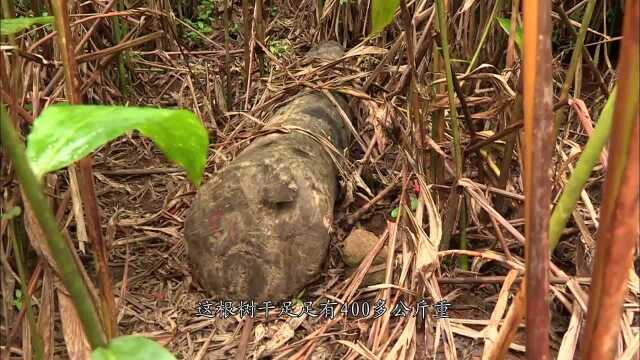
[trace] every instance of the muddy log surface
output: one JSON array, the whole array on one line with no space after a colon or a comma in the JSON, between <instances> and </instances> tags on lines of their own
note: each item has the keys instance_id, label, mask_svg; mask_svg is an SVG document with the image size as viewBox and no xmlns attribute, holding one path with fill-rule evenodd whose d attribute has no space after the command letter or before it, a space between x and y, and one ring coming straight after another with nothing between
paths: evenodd
<instances>
[{"instance_id":1,"label":"muddy log surface","mask_svg":"<svg viewBox=\"0 0 640 360\"><path fill-rule=\"evenodd\" d=\"M338 190L337 168L325 146L313 137L321 137L328 140L341 152L347 145L349 134L339 110L327 96L319 92L300 93L297 98L281 108L268 120L266 129L288 129L289 131L271 133L258 138L199 190L185 221L185 236L189 262L195 279L216 299L233 300L278 301L294 295L316 278L323 268L327 256L335 201ZM343 50L335 43L325 43L308 52L308 56L336 59L342 56ZM350 112L344 99L339 94L333 94L334 98L348 115Z\"/></svg>"}]
</instances>

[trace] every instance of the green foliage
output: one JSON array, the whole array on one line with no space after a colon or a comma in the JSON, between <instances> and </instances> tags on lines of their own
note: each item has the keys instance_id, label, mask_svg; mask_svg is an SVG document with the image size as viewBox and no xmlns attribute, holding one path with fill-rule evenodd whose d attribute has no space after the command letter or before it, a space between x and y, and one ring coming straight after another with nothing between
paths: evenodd
<instances>
[{"instance_id":1,"label":"green foliage","mask_svg":"<svg viewBox=\"0 0 640 360\"><path fill-rule=\"evenodd\" d=\"M16 288L15 291L14 299L13 303L17 310L21 310L23 303L23 295L21 289Z\"/></svg>"},{"instance_id":2,"label":"green foliage","mask_svg":"<svg viewBox=\"0 0 640 360\"><path fill-rule=\"evenodd\" d=\"M372 16L372 27L371 32L376 33L381 31L393 20L395 13L399 6L399 0L373 0L371 8Z\"/></svg>"},{"instance_id":3,"label":"green foliage","mask_svg":"<svg viewBox=\"0 0 640 360\"><path fill-rule=\"evenodd\" d=\"M522 50L523 46L523 35L524 37L523 29L519 24L516 28L514 36L514 40L520 50ZM511 24L510 20L505 18L497 17L497 19L501 27L508 35L510 34Z\"/></svg>"},{"instance_id":4,"label":"green foliage","mask_svg":"<svg viewBox=\"0 0 640 360\"><path fill-rule=\"evenodd\" d=\"M167 350L158 343L141 336L128 335L130 336L121 336L111 340L106 347L99 347L94 350L91 355L91 360L175 360L175 357Z\"/></svg>"},{"instance_id":5,"label":"green foliage","mask_svg":"<svg viewBox=\"0 0 640 360\"><path fill-rule=\"evenodd\" d=\"M198 4L197 16L195 20L191 20L187 19L186 22L187 22L200 33L206 35L212 33L213 30L211 26L212 18L213 13L215 4L214 0L201 0L199 6ZM195 32L191 31L186 31L186 37L195 42L200 42L200 35Z\"/></svg>"},{"instance_id":6,"label":"green foliage","mask_svg":"<svg viewBox=\"0 0 640 360\"><path fill-rule=\"evenodd\" d=\"M99 147L131 130L138 130L141 134L150 138L168 158L184 168L189 178L195 185L199 185L203 175L208 145L208 133L195 115L189 111L136 107L88 105L72 105L58 104L46 108L36 120L32 130L27 139L28 146L26 152L29 163L38 180L46 173L60 169L86 156Z\"/></svg>"},{"instance_id":7,"label":"green foliage","mask_svg":"<svg viewBox=\"0 0 640 360\"><path fill-rule=\"evenodd\" d=\"M289 40L285 39L281 40L271 40L268 44L269 50L273 55L277 57L281 57L286 54L289 53L291 48L291 44Z\"/></svg>"},{"instance_id":8,"label":"green foliage","mask_svg":"<svg viewBox=\"0 0 640 360\"><path fill-rule=\"evenodd\" d=\"M4 36L14 34L26 29L34 25L39 24L49 24L53 23L54 17L52 16L44 16L42 17L21 17L17 18L5 19L0 20L0 35Z\"/></svg>"},{"instance_id":9,"label":"green foliage","mask_svg":"<svg viewBox=\"0 0 640 360\"><path fill-rule=\"evenodd\" d=\"M201 0L200 4L198 7L198 13L197 20L202 21L209 21L211 20L214 8L214 1L212 0Z\"/></svg>"},{"instance_id":10,"label":"green foliage","mask_svg":"<svg viewBox=\"0 0 640 360\"><path fill-rule=\"evenodd\" d=\"M21 208L16 206L17 207L12 207L12 208L3 213L0 212L0 220L3 220L8 221L20 215L21 215Z\"/></svg>"},{"instance_id":11,"label":"green foliage","mask_svg":"<svg viewBox=\"0 0 640 360\"><path fill-rule=\"evenodd\" d=\"M418 200L414 195L410 195L410 207L412 211L416 211L418 206ZM396 207L391 211L390 216L393 220L397 219L399 211L399 207Z\"/></svg>"},{"instance_id":12,"label":"green foliage","mask_svg":"<svg viewBox=\"0 0 640 360\"><path fill-rule=\"evenodd\" d=\"M410 207L412 211L416 211L417 210L418 202L417 198L414 196L410 196Z\"/></svg>"}]
</instances>

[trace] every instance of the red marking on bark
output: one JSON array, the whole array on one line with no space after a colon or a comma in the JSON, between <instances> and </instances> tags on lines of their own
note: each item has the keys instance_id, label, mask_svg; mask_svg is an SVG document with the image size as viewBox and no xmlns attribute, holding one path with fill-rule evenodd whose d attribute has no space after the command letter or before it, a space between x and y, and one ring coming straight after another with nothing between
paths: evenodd
<instances>
[{"instance_id":1,"label":"red marking on bark","mask_svg":"<svg viewBox=\"0 0 640 360\"><path fill-rule=\"evenodd\" d=\"M208 221L209 230L213 233L217 232L219 229L221 225L221 219L223 212L223 211L219 209L215 209L213 210L212 210L209 216Z\"/></svg>"}]
</instances>

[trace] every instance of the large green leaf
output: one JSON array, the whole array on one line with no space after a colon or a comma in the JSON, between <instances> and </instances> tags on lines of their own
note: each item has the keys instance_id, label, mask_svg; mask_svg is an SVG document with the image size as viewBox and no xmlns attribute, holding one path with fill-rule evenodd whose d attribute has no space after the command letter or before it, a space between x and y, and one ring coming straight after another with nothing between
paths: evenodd
<instances>
[{"instance_id":1,"label":"large green leaf","mask_svg":"<svg viewBox=\"0 0 640 360\"><path fill-rule=\"evenodd\" d=\"M8 35L17 33L34 25L39 24L49 24L53 22L54 18L53 16L45 16L43 17L24 17L5 19L0 20L0 35Z\"/></svg>"},{"instance_id":2,"label":"large green leaf","mask_svg":"<svg viewBox=\"0 0 640 360\"><path fill-rule=\"evenodd\" d=\"M514 36L514 40L516 43L519 49L522 50L523 44L523 35L524 37L523 28L517 24L516 29ZM511 24L510 20L505 18L497 17L497 19L501 27L508 35L510 34Z\"/></svg>"},{"instance_id":3,"label":"large green leaf","mask_svg":"<svg viewBox=\"0 0 640 360\"><path fill-rule=\"evenodd\" d=\"M106 347L99 347L92 351L91 356L91 360L175 360L175 357L166 349L156 342L141 336L127 335L129 336L122 336L112 339Z\"/></svg>"},{"instance_id":4,"label":"large green leaf","mask_svg":"<svg viewBox=\"0 0 640 360\"><path fill-rule=\"evenodd\" d=\"M208 144L208 134L198 118L190 111L137 107L89 105L73 105L57 104L46 108L36 120L32 130L27 139L27 157L34 172L38 178L49 172L62 168L88 155L97 148L127 132L135 129L152 140L168 158L183 167L191 181L196 185L200 184L205 166Z\"/></svg>"},{"instance_id":5,"label":"large green leaf","mask_svg":"<svg viewBox=\"0 0 640 360\"><path fill-rule=\"evenodd\" d=\"M395 13L398 8L399 4L399 0L372 0L372 7L371 11L372 15L372 27L371 32L376 33L381 31L393 20Z\"/></svg>"}]
</instances>

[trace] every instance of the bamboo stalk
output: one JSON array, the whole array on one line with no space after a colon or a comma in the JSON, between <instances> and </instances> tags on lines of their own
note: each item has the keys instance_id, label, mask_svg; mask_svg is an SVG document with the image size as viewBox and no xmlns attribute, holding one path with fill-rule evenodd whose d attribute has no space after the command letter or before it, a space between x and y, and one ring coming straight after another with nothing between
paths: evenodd
<instances>
[{"instance_id":1,"label":"bamboo stalk","mask_svg":"<svg viewBox=\"0 0 640 360\"><path fill-rule=\"evenodd\" d=\"M548 233L552 183L548 173L552 163L552 147L547 145L554 133L553 124L552 53L551 44L551 0L525 0L523 11L524 17L523 100L525 139L526 143L524 154L525 230L526 280L524 284L526 288L526 337L527 359L544 360L550 358L549 349L549 256L549 244Z\"/></svg>"},{"instance_id":2,"label":"bamboo stalk","mask_svg":"<svg viewBox=\"0 0 640 360\"><path fill-rule=\"evenodd\" d=\"M91 156L88 156L78 162L78 177L79 191L86 213L87 235L93 247L100 287L101 314L106 333L108 339L116 335L116 329L114 315L115 305L114 301L112 283L108 269L108 259L107 250L102 235L98 207L93 180L92 161ZM57 40L61 51L67 96L70 104L81 104L80 86L78 76L77 64L69 22L68 6L66 0L57 0L51 2L55 20L55 25L58 32Z\"/></svg>"},{"instance_id":3,"label":"bamboo stalk","mask_svg":"<svg viewBox=\"0 0 640 360\"><path fill-rule=\"evenodd\" d=\"M579 197L585 182L580 178L586 175L581 169L576 178L571 177L569 180L570 185L565 188L576 189L565 193L561 197L562 205L556 206L551 217L549 224L549 253L555 247L566 222L564 213L568 212L570 217L576 202L570 200L575 194ZM525 301L514 301L505 319L505 325L500 329L499 336L492 350L492 359L503 358L508 348L508 346L514 338L517 325L524 314ZM602 112L599 121L599 127L602 134L598 135L596 139L590 139L588 143L589 149L586 148L578 162L581 168L589 168L589 174L592 167L587 166L590 162L591 152L599 154L597 143L607 140L600 137L606 132L607 117L612 114L605 108ZM516 296L516 299L522 298L527 290L524 281ZM606 106L611 106L612 100L610 99ZM612 117L607 120L611 121Z\"/></svg>"},{"instance_id":4,"label":"bamboo stalk","mask_svg":"<svg viewBox=\"0 0 640 360\"><path fill-rule=\"evenodd\" d=\"M626 1L622 43L618 71L618 99L615 103L613 116L616 120L612 127L607 175L603 187L603 201L601 208L592 286L590 293L583 353L583 359L614 359L616 355L621 316L621 309L627 289L627 281L633 260L634 249L640 234L639 216L640 184L640 98L638 86L640 79L640 45L639 22L640 5L638 1Z\"/></svg>"},{"instance_id":5,"label":"bamboo stalk","mask_svg":"<svg viewBox=\"0 0 640 360\"><path fill-rule=\"evenodd\" d=\"M34 292L30 282L27 281L27 272L24 265L24 257L22 249L24 248L26 237L24 233L24 224L20 221L20 217L16 216L10 220L12 227L13 233L9 235L11 245L13 249L16 267L18 272L23 299L21 314L26 314L29 330L31 334L31 346L33 354L36 359L43 359L44 349L42 334L36 324L35 316L32 310L31 297ZM14 130L18 128L19 119L18 121L15 114L10 115L4 111L4 105L0 101L0 116L10 118L12 123L11 125ZM6 328L8 334L6 344L10 344L10 340L20 325L21 317L19 313L18 318L14 323L15 326ZM2 81L4 84L5 76L3 62L4 58L0 55L0 71L2 71ZM5 211L13 206L14 200L9 200L5 206ZM35 271L32 275L36 275Z\"/></svg>"},{"instance_id":6,"label":"bamboo stalk","mask_svg":"<svg viewBox=\"0 0 640 360\"><path fill-rule=\"evenodd\" d=\"M460 178L462 174L462 167L463 161L462 157L459 125L456 105L455 104L455 92L453 84L453 77L450 58L448 40L448 31L446 14L443 0L436 0L437 21L440 38L442 46L441 50L444 63L447 85L447 89L449 105L449 112L451 124L453 140L453 155L455 166L454 170L456 178Z\"/></svg>"},{"instance_id":7,"label":"bamboo stalk","mask_svg":"<svg viewBox=\"0 0 640 360\"><path fill-rule=\"evenodd\" d=\"M613 97L617 92L614 87L614 91L602 112L598 121L598 125L584 149L568 182L559 200L558 205L554 208L550 219L549 228L549 252L552 253L557 244L566 224L565 213L572 214L578 199L573 200L576 194L578 198L587 181L583 179L584 175L588 178L595 163L589 167L593 160L589 159L598 153L597 148L603 149L598 143L604 140L605 144L608 138L601 139L607 129L607 123L611 124L613 121L613 112L606 109L613 106ZM490 359L502 359L508 348L508 346L514 338L517 326L524 314L524 302L513 302L505 320L505 325L500 329L499 336L492 350ZM525 290L523 284L517 293L516 298L523 296ZM578 174L574 180L574 176L577 170ZM599 131L601 134L594 134ZM595 156L597 162L598 155ZM515 327L510 326L515 323Z\"/></svg>"}]
</instances>

